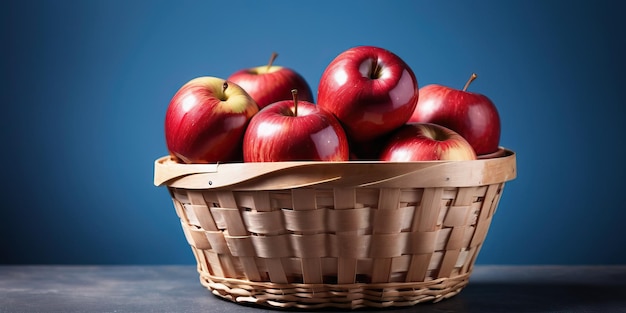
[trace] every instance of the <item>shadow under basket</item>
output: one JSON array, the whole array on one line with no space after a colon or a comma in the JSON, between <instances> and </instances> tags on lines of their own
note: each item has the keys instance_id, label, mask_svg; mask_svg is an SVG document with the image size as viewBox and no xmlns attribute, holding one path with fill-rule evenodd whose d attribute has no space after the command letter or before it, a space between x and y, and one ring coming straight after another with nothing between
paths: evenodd
<instances>
[{"instance_id":1,"label":"shadow under basket","mask_svg":"<svg viewBox=\"0 0 626 313\"><path fill-rule=\"evenodd\" d=\"M424 302L435 302L457 295L468 283L469 277L503 192L504 183L516 177L515 152L503 148L497 157L468 161L387 162L372 161L240 163L212 164L179 164L167 156L155 160L154 184L158 186L167 186L186 238L196 259L201 283L216 295L238 303L251 303L276 308L345 308L409 306Z\"/></svg>"}]
</instances>

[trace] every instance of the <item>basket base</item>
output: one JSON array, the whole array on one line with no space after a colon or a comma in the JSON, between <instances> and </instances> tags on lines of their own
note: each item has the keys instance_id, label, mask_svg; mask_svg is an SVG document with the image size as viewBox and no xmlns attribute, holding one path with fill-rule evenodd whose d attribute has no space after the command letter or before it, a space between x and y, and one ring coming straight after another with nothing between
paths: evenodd
<instances>
[{"instance_id":1,"label":"basket base","mask_svg":"<svg viewBox=\"0 0 626 313\"><path fill-rule=\"evenodd\" d=\"M402 307L411 306L421 303L434 303L451 297L457 294L468 284L470 273L456 276L449 278L444 278L423 282L384 283L370 284L357 283L353 284L281 284L265 282L255 282L214 276L200 270L200 283L215 295L239 304L251 304L267 307L284 309L289 308L307 309L338 308L345 309L370 308Z\"/></svg>"}]
</instances>

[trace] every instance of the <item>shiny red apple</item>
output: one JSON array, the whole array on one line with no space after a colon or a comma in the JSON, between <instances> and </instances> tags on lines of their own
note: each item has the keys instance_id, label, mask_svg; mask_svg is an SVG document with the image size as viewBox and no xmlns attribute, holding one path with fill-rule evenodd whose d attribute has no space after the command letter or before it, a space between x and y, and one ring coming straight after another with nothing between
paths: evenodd
<instances>
[{"instance_id":1,"label":"shiny red apple","mask_svg":"<svg viewBox=\"0 0 626 313\"><path fill-rule=\"evenodd\" d=\"M200 77L191 80L182 86L175 94L171 100L166 112L165 125L166 144L170 153L177 161L185 163L210 163L238 161L242 161L242 144L244 132L252 116L258 112L258 107L252 98L240 87L234 83L215 77Z\"/></svg>"},{"instance_id":2,"label":"shiny red apple","mask_svg":"<svg viewBox=\"0 0 626 313\"><path fill-rule=\"evenodd\" d=\"M290 100L292 97L291 90L298 89L300 100L312 102L314 101L311 89L307 82L301 75L291 68L280 66L272 65L278 54L273 53L268 64L261 66L239 70L226 79L237 84L247 91L261 109L272 103L284 100Z\"/></svg>"},{"instance_id":3,"label":"shiny red apple","mask_svg":"<svg viewBox=\"0 0 626 313\"><path fill-rule=\"evenodd\" d=\"M383 161L403 162L414 161L447 160L475 160L477 157L471 145L459 134L450 129L440 125L429 123L408 123L398 129L393 134L383 149L380 158Z\"/></svg>"},{"instance_id":4,"label":"shiny red apple","mask_svg":"<svg viewBox=\"0 0 626 313\"><path fill-rule=\"evenodd\" d=\"M466 139L472 146L478 156L498 152L501 128L500 118L496 107L492 101L484 95L467 91L469 85L477 76L473 74L462 90L435 84L422 87L419 92L419 100L409 122L426 122L439 124L454 130Z\"/></svg>"},{"instance_id":5,"label":"shiny red apple","mask_svg":"<svg viewBox=\"0 0 626 313\"><path fill-rule=\"evenodd\" d=\"M406 123L414 110L418 99L418 83L413 71L399 56L385 49L372 46L359 46L347 50L338 55L327 67L323 73L318 88L318 106L331 112L340 120L350 140L358 143L368 141L379 137Z\"/></svg>"},{"instance_id":6,"label":"shiny red apple","mask_svg":"<svg viewBox=\"0 0 626 313\"><path fill-rule=\"evenodd\" d=\"M345 133L337 119L330 113L307 101L298 101L296 94L294 92L293 99L276 102L264 108L252 118L245 133L243 145L244 161L249 162L309 161L346 161L349 157L348 142Z\"/></svg>"}]
</instances>

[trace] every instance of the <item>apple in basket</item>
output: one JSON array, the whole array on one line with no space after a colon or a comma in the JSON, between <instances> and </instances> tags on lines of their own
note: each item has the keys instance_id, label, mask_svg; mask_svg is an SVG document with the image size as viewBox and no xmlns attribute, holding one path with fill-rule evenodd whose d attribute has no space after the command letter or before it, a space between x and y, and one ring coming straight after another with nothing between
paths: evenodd
<instances>
[{"instance_id":1,"label":"apple in basket","mask_svg":"<svg viewBox=\"0 0 626 313\"><path fill-rule=\"evenodd\" d=\"M292 99L291 89L298 89L300 100L314 102L312 91L306 80L298 73L292 69L286 67L273 65L273 63L278 54L273 53L268 64L261 66L239 70L232 74L226 79L237 84L247 91L261 109L270 104L279 101Z\"/></svg>"},{"instance_id":2,"label":"apple in basket","mask_svg":"<svg viewBox=\"0 0 626 313\"><path fill-rule=\"evenodd\" d=\"M497 109L493 102L484 95L467 91L468 86L477 76L473 73L462 90L435 84L428 85L420 88L418 102L409 122L425 122L438 124L450 128L465 138L472 146L478 156L490 154L498 151L501 130L500 119Z\"/></svg>"},{"instance_id":3,"label":"apple in basket","mask_svg":"<svg viewBox=\"0 0 626 313\"><path fill-rule=\"evenodd\" d=\"M469 143L459 134L450 129L440 125L429 123L409 123L404 125L394 132L386 145L383 149L380 159L384 161L402 162L415 161L444 160L473 160L477 158L475 152Z\"/></svg>"},{"instance_id":4,"label":"apple in basket","mask_svg":"<svg viewBox=\"0 0 626 313\"><path fill-rule=\"evenodd\" d=\"M347 137L338 120L329 112L308 101L298 101L297 90L292 90L293 99L276 102L267 106L259 111L251 120L245 133L243 145L244 161L249 162L309 161L344 161L349 159L349 151Z\"/></svg>"},{"instance_id":5,"label":"apple in basket","mask_svg":"<svg viewBox=\"0 0 626 313\"><path fill-rule=\"evenodd\" d=\"M240 86L220 78L206 76L192 79L181 87L172 98L166 111L165 128L166 144L170 153L177 161L185 163L208 163L242 161L242 144L245 130L252 116L258 112L258 108L255 102Z\"/></svg>"},{"instance_id":6,"label":"apple in basket","mask_svg":"<svg viewBox=\"0 0 626 313\"><path fill-rule=\"evenodd\" d=\"M382 48L371 46L357 46L349 49L339 54L327 67L321 77L318 88L317 105L333 113L343 125L350 142L360 143L372 140L397 128L406 123L413 112L417 103L419 93L417 81L413 71L399 56Z\"/></svg>"}]
</instances>

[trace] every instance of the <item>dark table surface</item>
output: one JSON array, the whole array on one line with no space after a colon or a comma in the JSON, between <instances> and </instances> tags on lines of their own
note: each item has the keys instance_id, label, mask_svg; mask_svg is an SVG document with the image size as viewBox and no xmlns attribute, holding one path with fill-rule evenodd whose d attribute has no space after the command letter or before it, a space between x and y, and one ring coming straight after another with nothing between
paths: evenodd
<instances>
[{"instance_id":1,"label":"dark table surface","mask_svg":"<svg viewBox=\"0 0 626 313\"><path fill-rule=\"evenodd\" d=\"M266 308L240 305L216 297L200 285L195 266L54 266L32 265L0 265L0 312L176 312L262 312L279 311ZM475 267L468 286L452 298L433 304L418 304L412 307L384 309L360 309L351 312L577 312L626 312L626 265L622 266L479 266ZM348 312L335 310L326 310L322 312Z\"/></svg>"}]
</instances>

